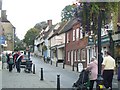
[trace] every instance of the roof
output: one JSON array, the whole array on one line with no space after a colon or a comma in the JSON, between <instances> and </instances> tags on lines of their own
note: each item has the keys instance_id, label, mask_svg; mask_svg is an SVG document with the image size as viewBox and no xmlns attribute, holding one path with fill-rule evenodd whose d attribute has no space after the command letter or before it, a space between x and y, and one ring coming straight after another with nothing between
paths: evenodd
<instances>
[{"instance_id":1,"label":"roof","mask_svg":"<svg viewBox=\"0 0 120 90\"><path fill-rule=\"evenodd\" d=\"M74 24L78 22L80 20L78 18L74 18L70 20L69 20L61 31L60 33L59 31L59 34L64 33L68 31L72 28Z\"/></svg>"},{"instance_id":2,"label":"roof","mask_svg":"<svg viewBox=\"0 0 120 90\"><path fill-rule=\"evenodd\" d=\"M52 30L53 30L56 25L52 25L48 31L46 32L44 32L44 38L43 36L44 39L47 38L47 37Z\"/></svg>"},{"instance_id":3,"label":"roof","mask_svg":"<svg viewBox=\"0 0 120 90\"><path fill-rule=\"evenodd\" d=\"M58 35L59 31L61 31L61 30L65 25L67 22L63 22L59 23L60 25L60 27L56 30L54 30L54 34L50 37L47 39L50 39L55 36Z\"/></svg>"}]
</instances>

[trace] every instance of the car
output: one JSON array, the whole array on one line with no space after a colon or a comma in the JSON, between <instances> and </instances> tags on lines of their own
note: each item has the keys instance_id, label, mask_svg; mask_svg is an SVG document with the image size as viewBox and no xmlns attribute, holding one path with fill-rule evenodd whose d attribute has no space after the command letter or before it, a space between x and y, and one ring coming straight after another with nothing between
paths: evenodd
<instances>
[{"instance_id":1,"label":"car","mask_svg":"<svg viewBox=\"0 0 120 90\"><path fill-rule=\"evenodd\" d=\"M13 51L6 50L8 51L3 51L4 54L9 54L13 52Z\"/></svg>"}]
</instances>

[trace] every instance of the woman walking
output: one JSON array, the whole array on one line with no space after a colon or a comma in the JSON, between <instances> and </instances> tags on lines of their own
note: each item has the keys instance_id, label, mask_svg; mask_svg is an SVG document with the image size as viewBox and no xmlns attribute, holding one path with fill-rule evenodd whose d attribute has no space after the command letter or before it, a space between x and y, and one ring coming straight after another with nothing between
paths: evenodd
<instances>
[{"instance_id":1,"label":"woman walking","mask_svg":"<svg viewBox=\"0 0 120 90\"><path fill-rule=\"evenodd\" d=\"M11 53L8 55L8 60L9 72L12 72L12 65L14 64L13 59L13 57Z\"/></svg>"},{"instance_id":2,"label":"woman walking","mask_svg":"<svg viewBox=\"0 0 120 90\"><path fill-rule=\"evenodd\" d=\"M95 57L92 57L91 61L88 65L86 69L90 71L90 77L89 75L90 81L90 89L88 90L93 90L94 84L95 80L96 82L98 71L98 63Z\"/></svg>"}]
</instances>

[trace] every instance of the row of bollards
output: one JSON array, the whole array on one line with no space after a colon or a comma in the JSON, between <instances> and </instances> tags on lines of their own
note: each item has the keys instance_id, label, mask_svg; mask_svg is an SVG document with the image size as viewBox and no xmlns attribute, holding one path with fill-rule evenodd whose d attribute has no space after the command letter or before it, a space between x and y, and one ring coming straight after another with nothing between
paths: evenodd
<instances>
[{"instance_id":1,"label":"row of bollards","mask_svg":"<svg viewBox=\"0 0 120 90\"><path fill-rule=\"evenodd\" d=\"M57 75L57 90L60 90L60 75ZM41 68L41 76L40 80L43 81L44 80L43 77L43 68Z\"/></svg>"}]
</instances>

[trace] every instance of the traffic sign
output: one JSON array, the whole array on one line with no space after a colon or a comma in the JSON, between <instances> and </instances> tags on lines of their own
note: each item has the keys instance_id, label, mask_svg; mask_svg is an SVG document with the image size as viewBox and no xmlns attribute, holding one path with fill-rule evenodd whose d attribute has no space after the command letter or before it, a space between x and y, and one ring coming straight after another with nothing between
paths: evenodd
<instances>
[{"instance_id":1,"label":"traffic sign","mask_svg":"<svg viewBox=\"0 0 120 90\"><path fill-rule=\"evenodd\" d=\"M5 36L0 36L0 44L5 44Z\"/></svg>"}]
</instances>

